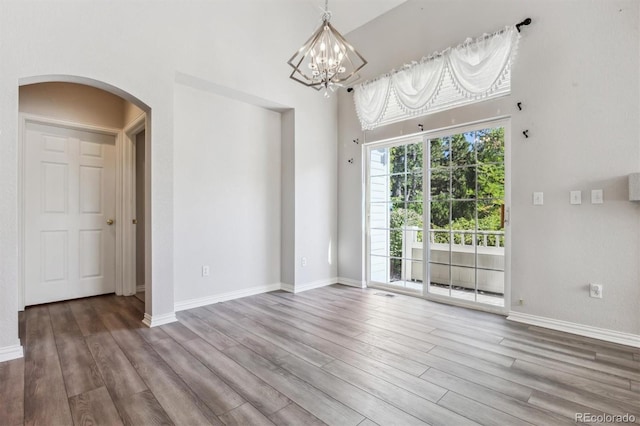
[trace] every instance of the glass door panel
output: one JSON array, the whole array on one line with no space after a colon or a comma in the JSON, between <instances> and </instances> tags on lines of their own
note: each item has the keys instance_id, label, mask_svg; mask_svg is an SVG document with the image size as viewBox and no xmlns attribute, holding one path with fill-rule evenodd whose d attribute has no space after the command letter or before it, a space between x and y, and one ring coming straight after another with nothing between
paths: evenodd
<instances>
[{"instance_id":1,"label":"glass door panel","mask_svg":"<svg viewBox=\"0 0 640 426\"><path fill-rule=\"evenodd\" d=\"M431 158L427 172L429 177L429 213L430 225L428 258L430 277L426 290L432 294L449 296L458 299L495 305L504 307L504 128L499 127L466 132L429 140Z\"/></svg>"},{"instance_id":2,"label":"glass door panel","mask_svg":"<svg viewBox=\"0 0 640 426\"><path fill-rule=\"evenodd\" d=\"M504 127L495 127L453 134L437 138L414 137L405 141L368 149L367 200L368 224L367 233L368 284L398 288L423 295L429 294L504 307L505 264L504 259L504 202L505 196Z\"/></svg>"},{"instance_id":3,"label":"glass door panel","mask_svg":"<svg viewBox=\"0 0 640 426\"><path fill-rule=\"evenodd\" d=\"M424 256L423 225L423 141L414 141L369 151L368 208L369 219L368 250L369 281L373 283L401 287L406 290L422 293L424 272L423 263Z\"/></svg>"}]
</instances>

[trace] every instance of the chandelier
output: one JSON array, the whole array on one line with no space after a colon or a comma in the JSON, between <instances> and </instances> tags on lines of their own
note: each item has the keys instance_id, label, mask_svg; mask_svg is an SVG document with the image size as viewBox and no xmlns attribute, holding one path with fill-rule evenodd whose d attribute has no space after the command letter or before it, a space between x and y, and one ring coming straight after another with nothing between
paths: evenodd
<instances>
[{"instance_id":1,"label":"chandelier","mask_svg":"<svg viewBox=\"0 0 640 426\"><path fill-rule=\"evenodd\" d=\"M293 69L290 78L306 86L319 90L324 89L326 98L338 87L355 80L359 79L358 71L368 63L354 48L330 23L331 13L328 9L328 0L325 0L325 8L322 18L322 23L307 41L291 58L288 63Z\"/></svg>"}]
</instances>

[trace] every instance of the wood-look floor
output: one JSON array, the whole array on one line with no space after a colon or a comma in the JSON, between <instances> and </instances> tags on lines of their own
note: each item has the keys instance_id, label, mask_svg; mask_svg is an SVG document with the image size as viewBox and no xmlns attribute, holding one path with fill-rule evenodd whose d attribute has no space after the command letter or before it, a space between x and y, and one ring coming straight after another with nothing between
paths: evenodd
<instances>
[{"instance_id":1,"label":"wood-look floor","mask_svg":"<svg viewBox=\"0 0 640 426\"><path fill-rule=\"evenodd\" d=\"M146 424L309 425L408 425L421 424L444 425L550 425L573 424L575 413L633 414L640 423L640 350L509 322L499 316L451 307L405 296L387 297L377 290L332 286L296 294L277 292L221 303L178 313L179 322L151 329L141 326L142 303L134 297L103 296L28 308L21 317L21 336L25 351L25 358L0 364L0 425Z\"/></svg>"}]
</instances>

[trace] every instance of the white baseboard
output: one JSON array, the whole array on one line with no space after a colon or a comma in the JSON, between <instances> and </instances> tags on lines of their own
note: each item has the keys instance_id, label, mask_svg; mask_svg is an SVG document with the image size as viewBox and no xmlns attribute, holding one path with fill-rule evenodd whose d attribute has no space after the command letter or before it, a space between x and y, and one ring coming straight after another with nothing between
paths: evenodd
<instances>
[{"instance_id":1,"label":"white baseboard","mask_svg":"<svg viewBox=\"0 0 640 426\"><path fill-rule=\"evenodd\" d=\"M178 321L174 312L160 315L154 315L152 316L145 313L142 322L144 324L148 327L155 327Z\"/></svg>"},{"instance_id":2,"label":"white baseboard","mask_svg":"<svg viewBox=\"0 0 640 426\"><path fill-rule=\"evenodd\" d=\"M136 290L137 294L139 292L144 292L146 288L146 285L144 284L140 285L138 285L136 286Z\"/></svg>"},{"instance_id":3,"label":"white baseboard","mask_svg":"<svg viewBox=\"0 0 640 426\"><path fill-rule=\"evenodd\" d=\"M358 288L366 288L366 284L365 281L360 281L342 277L338 277L337 279L337 283Z\"/></svg>"},{"instance_id":4,"label":"white baseboard","mask_svg":"<svg viewBox=\"0 0 640 426\"><path fill-rule=\"evenodd\" d=\"M24 355L22 346L19 344L17 345L9 346L0 348L0 362L10 361L10 360L22 358Z\"/></svg>"},{"instance_id":5,"label":"white baseboard","mask_svg":"<svg viewBox=\"0 0 640 426\"><path fill-rule=\"evenodd\" d=\"M190 299L183 301L175 302L174 307L175 312L184 310L191 309L216 303L264 293L281 289L282 284L278 283L261 286L257 286L245 289L228 292L199 298Z\"/></svg>"},{"instance_id":6,"label":"white baseboard","mask_svg":"<svg viewBox=\"0 0 640 426\"><path fill-rule=\"evenodd\" d=\"M175 302L174 309L176 312L213 304L221 302L269 292L279 290L295 293L335 284L339 282L338 277L325 280L321 280L294 286L293 284L277 283L269 285L260 286L208 296Z\"/></svg>"},{"instance_id":7,"label":"white baseboard","mask_svg":"<svg viewBox=\"0 0 640 426\"><path fill-rule=\"evenodd\" d=\"M564 332L614 343L640 348L640 335L631 334L564 321L522 313L511 311L506 319L518 322Z\"/></svg>"},{"instance_id":8,"label":"white baseboard","mask_svg":"<svg viewBox=\"0 0 640 426\"><path fill-rule=\"evenodd\" d=\"M280 289L291 293L295 293L295 287L293 284L281 283L280 285Z\"/></svg>"},{"instance_id":9,"label":"white baseboard","mask_svg":"<svg viewBox=\"0 0 640 426\"><path fill-rule=\"evenodd\" d=\"M299 293L305 291L330 285L337 284L338 282L338 277L328 279L324 280L320 280L302 284L295 285L289 284L281 284L281 290L293 293Z\"/></svg>"}]
</instances>

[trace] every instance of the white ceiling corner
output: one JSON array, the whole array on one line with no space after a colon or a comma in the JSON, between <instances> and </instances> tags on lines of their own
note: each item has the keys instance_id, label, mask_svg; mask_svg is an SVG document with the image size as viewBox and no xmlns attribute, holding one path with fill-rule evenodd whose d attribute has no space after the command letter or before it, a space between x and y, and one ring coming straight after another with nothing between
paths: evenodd
<instances>
[{"instance_id":1,"label":"white ceiling corner","mask_svg":"<svg viewBox=\"0 0 640 426\"><path fill-rule=\"evenodd\" d=\"M373 20L408 0L329 0L329 9L332 13L332 17L331 21L334 27L342 34L346 34ZM307 0L317 11L320 17L325 4L325 0Z\"/></svg>"}]
</instances>

